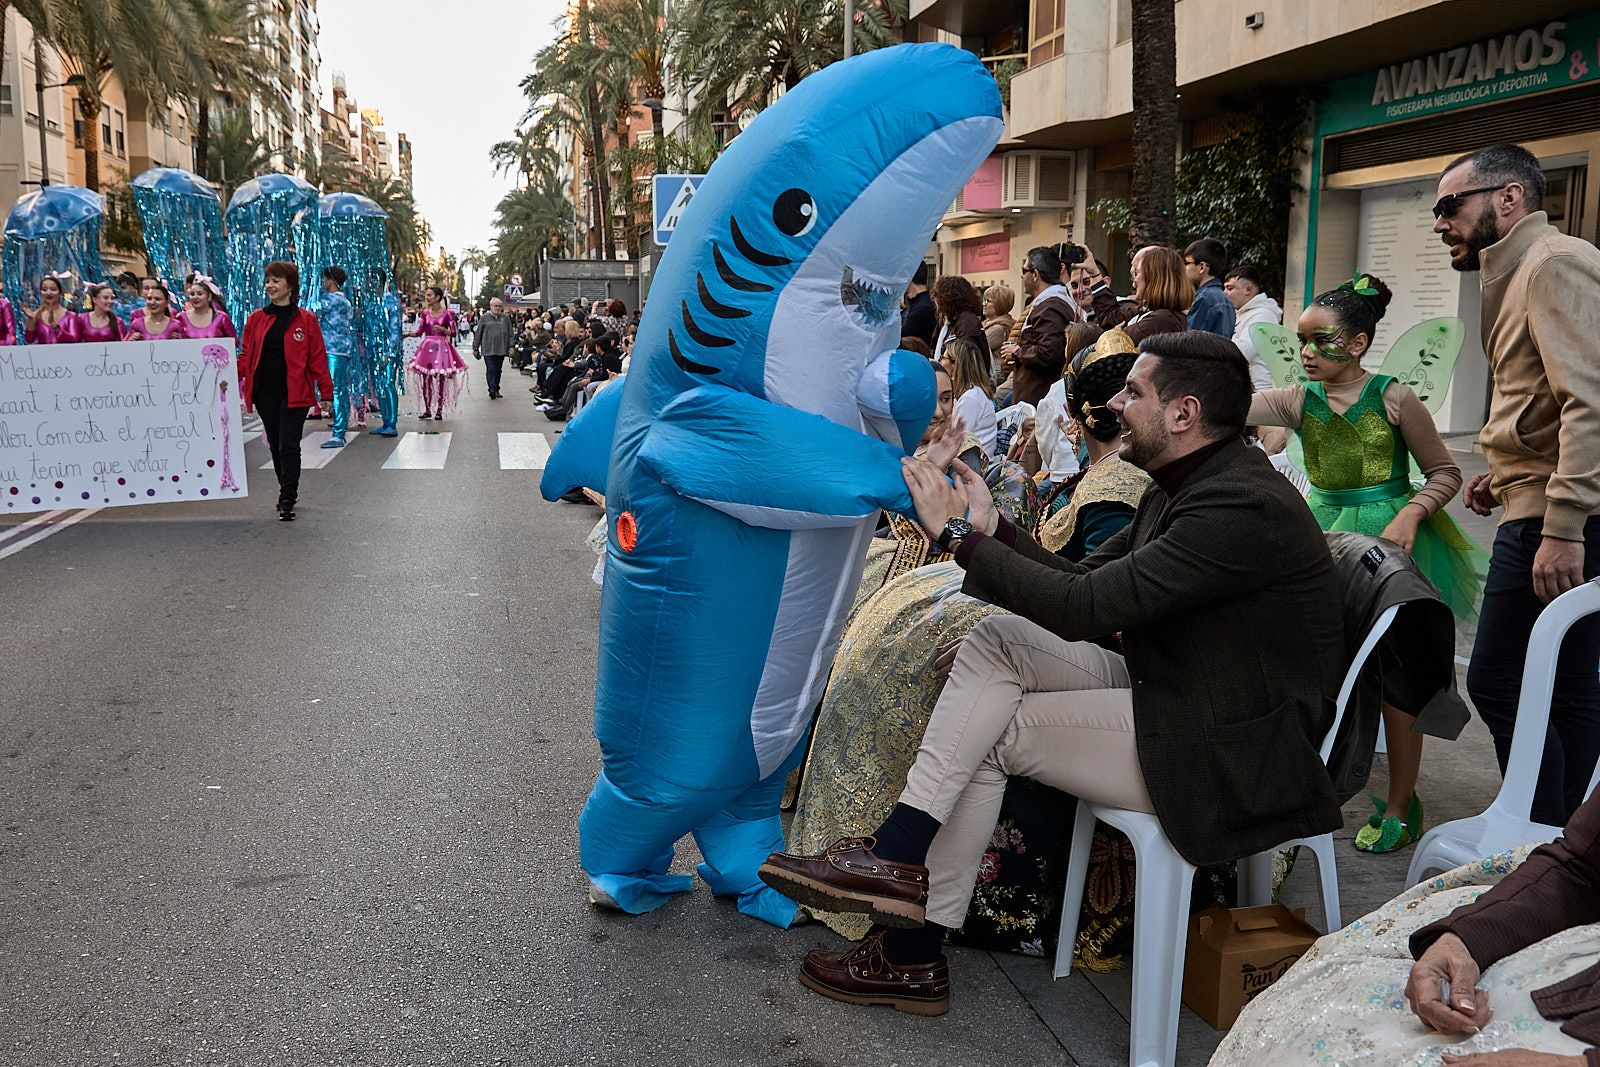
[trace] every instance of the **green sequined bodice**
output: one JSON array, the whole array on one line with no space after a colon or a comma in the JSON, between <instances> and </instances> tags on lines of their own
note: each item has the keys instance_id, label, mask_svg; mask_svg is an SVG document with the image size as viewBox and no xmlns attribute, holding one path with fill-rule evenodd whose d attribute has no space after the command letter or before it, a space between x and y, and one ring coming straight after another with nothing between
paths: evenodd
<instances>
[{"instance_id":1,"label":"green sequined bodice","mask_svg":"<svg viewBox=\"0 0 1600 1067\"><path fill-rule=\"evenodd\" d=\"M1373 375L1355 402L1342 414L1333 411L1321 382L1306 383L1300 433L1302 437L1307 474L1313 485L1323 490L1345 490L1379 485L1409 475L1408 453L1400 433L1388 420L1382 396L1393 377Z\"/></svg>"}]
</instances>

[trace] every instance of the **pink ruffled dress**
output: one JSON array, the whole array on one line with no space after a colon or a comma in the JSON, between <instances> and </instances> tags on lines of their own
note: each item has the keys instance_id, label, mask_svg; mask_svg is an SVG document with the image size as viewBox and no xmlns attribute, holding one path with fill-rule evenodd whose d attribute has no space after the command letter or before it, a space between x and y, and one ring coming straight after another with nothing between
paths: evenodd
<instances>
[{"instance_id":1,"label":"pink ruffled dress","mask_svg":"<svg viewBox=\"0 0 1600 1067\"><path fill-rule=\"evenodd\" d=\"M422 337L421 343L408 364L409 374L423 401L424 412L451 413L456 408L467 379L467 366L452 343L456 327L456 317L448 308L435 315L424 309L419 315L417 331L412 335Z\"/></svg>"},{"instance_id":2,"label":"pink ruffled dress","mask_svg":"<svg viewBox=\"0 0 1600 1067\"><path fill-rule=\"evenodd\" d=\"M0 346L11 346L17 344L15 315L12 305L7 298L0 296Z\"/></svg>"}]
</instances>

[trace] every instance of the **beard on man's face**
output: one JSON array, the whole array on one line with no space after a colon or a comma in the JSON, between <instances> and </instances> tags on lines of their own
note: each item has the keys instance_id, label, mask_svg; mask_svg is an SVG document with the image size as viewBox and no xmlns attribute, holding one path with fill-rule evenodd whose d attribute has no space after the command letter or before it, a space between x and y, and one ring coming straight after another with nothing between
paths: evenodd
<instances>
[{"instance_id":1,"label":"beard on man's face","mask_svg":"<svg viewBox=\"0 0 1600 1067\"><path fill-rule=\"evenodd\" d=\"M1473 227L1460 246L1465 250L1460 257L1452 256L1451 265L1457 272L1474 272L1481 269L1480 252L1500 239L1496 224L1495 210L1492 203L1486 205L1476 219Z\"/></svg>"}]
</instances>

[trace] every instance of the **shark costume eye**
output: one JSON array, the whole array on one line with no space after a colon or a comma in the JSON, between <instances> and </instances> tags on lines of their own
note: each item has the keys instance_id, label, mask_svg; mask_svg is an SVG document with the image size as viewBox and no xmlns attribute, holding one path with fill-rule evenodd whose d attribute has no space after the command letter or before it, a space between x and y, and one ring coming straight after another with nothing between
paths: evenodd
<instances>
[{"instance_id":1,"label":"shark costume eye","mask_svg":"<svg viewBox=\"0 0 1600 1067\"><path fill-rule=\"evenodd\" d=\"M816 206L810 194L800 189L790 189L779 196L774 204L773 215L774 221L779 230L789 236L796 237L802 236L811 230L817 219Z\"/></svg>"}]
</instances>

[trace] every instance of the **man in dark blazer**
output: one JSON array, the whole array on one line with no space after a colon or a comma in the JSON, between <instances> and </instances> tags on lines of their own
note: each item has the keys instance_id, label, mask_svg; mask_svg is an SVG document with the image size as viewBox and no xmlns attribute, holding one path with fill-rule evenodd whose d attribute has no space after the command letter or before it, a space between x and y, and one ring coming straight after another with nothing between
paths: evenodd
<instances>
[{"instance_id":1,"label":"man in dark blazer","mask_svg":"<svg viewBox=\"0 0 1600 1067\"><path fill-rule=\"evenodd\" d=\"M967 570L963 591L1015 613L983 620L961 645L898 804L873 836L843 839L816 857L774 853L761 870L765 881L810 907L871 913L884 928L844 953L814 951L800 972L805 985L833 999L937 1015L948 1008L949 971L940 949L945 932L961 924L1010 774L1025 775L1093 802L1154 813L1176 850L1194 865L1221 863L1339 827L1341 815L1317 747L1330 724L1343 669L1342 609L1325 538L1300 496L1260 451L1242 442L1251 389L1246 360L1226 337L1192 332L1146 338L1121 394L1110 403L1124 429L1119 453L1154 479L1131 523L1080 565L1055 556L996 514L983 481L955 463L956 484L924 461L907 460L905 471L920 522ZM1092 642L1119 634L1122 655Z\"/></svg>"}]
</instances>

